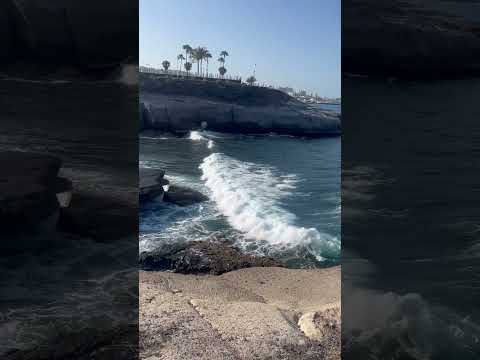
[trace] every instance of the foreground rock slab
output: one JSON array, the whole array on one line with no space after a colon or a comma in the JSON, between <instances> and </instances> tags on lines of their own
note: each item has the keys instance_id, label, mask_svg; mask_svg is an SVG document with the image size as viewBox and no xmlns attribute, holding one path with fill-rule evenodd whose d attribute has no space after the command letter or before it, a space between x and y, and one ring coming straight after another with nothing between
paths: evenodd
<instances>
[{"instance_id":1,"label":"foreground rock slab","mask_svg":"<svg viewBox=\"0 0 480 360\"><path fill-rule=\"evenodd\" d=\"M250 268L231 272L218 276L185 275L163 272L140 272L140 346L142 359L232 359L236 360L267 359L340 359L340 278L341 270L338 266L333 268L304 270L277 268ZM305 333L302 329L314 329Z\"/></svg>"}]
</instances>

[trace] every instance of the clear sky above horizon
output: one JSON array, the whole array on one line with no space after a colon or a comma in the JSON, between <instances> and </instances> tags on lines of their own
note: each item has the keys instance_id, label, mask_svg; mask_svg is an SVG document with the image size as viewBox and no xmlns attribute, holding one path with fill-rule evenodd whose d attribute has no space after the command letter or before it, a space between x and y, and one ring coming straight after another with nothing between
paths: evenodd
<instances>
[{"instance_id":1,"label":"clear sky above horizon","mask_svg":"<svg viewBox=\"0 0 480 360\"><path fill-rule=\"evenodd\" d=\"M204 46L209 49L213 57L210 61L209 72L214 72L219 66L217 61L220 51L225 50L230 54L226 60L227 74L240 76L244 79L252 74L256 63L256 77L259 82L275 86L290 86L297 90L304 90L328 97L339 97L341 93L341 0L188 0L163 1L155 0L140 0L140 45L139 52L141 65L148 65L160 68L163 60L170 61L172 70L177 68L177 54L184 53L182 46L187 43L193 47Z\"/></svg>"}]
</instances>

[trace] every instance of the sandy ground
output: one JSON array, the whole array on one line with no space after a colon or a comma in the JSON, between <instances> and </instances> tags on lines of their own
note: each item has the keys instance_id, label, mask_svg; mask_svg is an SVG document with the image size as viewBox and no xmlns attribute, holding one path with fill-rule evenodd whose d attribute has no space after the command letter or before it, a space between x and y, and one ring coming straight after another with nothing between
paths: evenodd
<instances>
[{"instance_id":1,"label":"sandy ground","mask_svg":"<svg viewBox=\"0 0 480 360\"><path fill-rule=\"evenodd\" d=\"M208 276L186 275L163 272L140 272L140 347L142 359L185 359L235 360L272 359L340 359L340 289L341 268L338 266L326 269L297 270L273 267L269 268L249 268L226 273L220 276Z\"/></svg>"}]
</instances>

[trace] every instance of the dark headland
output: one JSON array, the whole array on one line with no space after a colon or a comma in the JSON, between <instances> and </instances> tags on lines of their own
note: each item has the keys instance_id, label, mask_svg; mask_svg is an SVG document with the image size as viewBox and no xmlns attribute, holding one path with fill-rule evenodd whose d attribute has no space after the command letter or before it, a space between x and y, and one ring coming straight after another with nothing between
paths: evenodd
<instances>
[{"instance_id":1,"label":"dark headland","mask_svg":"<svg viewBox=\"0 0 480 360\"><path fill-rule=\"evenodd\" d=\"M190 131L203 129L220 132L252 134L273 133L297 136L317 137L339 135L341 131L340 115L334 112L307 105L278 90L263 87L249 86L235 82L224 81L198 80L171 76L169 77L152 74L140 73L140 130L155 130L180 134L184 134Z\"/></svg>"}]
</instances>

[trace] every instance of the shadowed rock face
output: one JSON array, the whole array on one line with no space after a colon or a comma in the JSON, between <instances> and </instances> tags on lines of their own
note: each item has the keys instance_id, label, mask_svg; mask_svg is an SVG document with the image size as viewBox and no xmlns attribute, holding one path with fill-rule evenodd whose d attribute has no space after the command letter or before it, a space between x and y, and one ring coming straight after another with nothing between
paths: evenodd
<instances>
[{"instance_id":1,"label":"shadowed rock face","mask_svg":"<svg viewBox=\"0 0 480 360\"><path fill-rule=\"evenodd\" d=\"M161 78L141 73L140 80L141 92L140 115L140 130L151 129L182 134L192 130L203 129L202 122L208 130L222 132L251 134L274 133L308 137L340 135L340 116L332 111L322 110L306 105L279 91L271 89L219 82L207 82L169 78Z\"/></svg>"},{"instance_id":2,"label":"shadowed rock face","mask_svg":"<svg viewBox=\"0 0 480 360\"><path fill-rule=\"evenodd\" d=\"M48 1L34 0L4 0L0 6L0 46L2 50L0 57L0 62L13 62L19 59L74 65L87 68L102 68L109 67L136 57L138 50L138 0L110 0L98 1L52 0Z\"/></svg>"},{"instance_id":3,"label":"shadowed rock face","mask_svg":"<svg viewBox=\"0 0 480 360\"><path fill-rule=\"evenodd\" d=\"M418 78L429 77L439 77L480 74L480 8L474 1L428 1L416 2L409 0L347 0L342 3L342 67L344 72L349 73L368 75Z\"/></svg>"},{"instance_id":4,"label":"shadowed rock face","mask_svg":"<svg viewBox=\"0 0 480 360\"><path fill-rule=\"evenodd\" d=\"M58 184L57 175L61 165L60 159L48 156L30 153L8 151L0 153L0 165L2 169L0 173L0 227L3 233L17 231L28 231L33 229L57 211L59 206L56 195Z\"/></svg>"}]
</instances>

